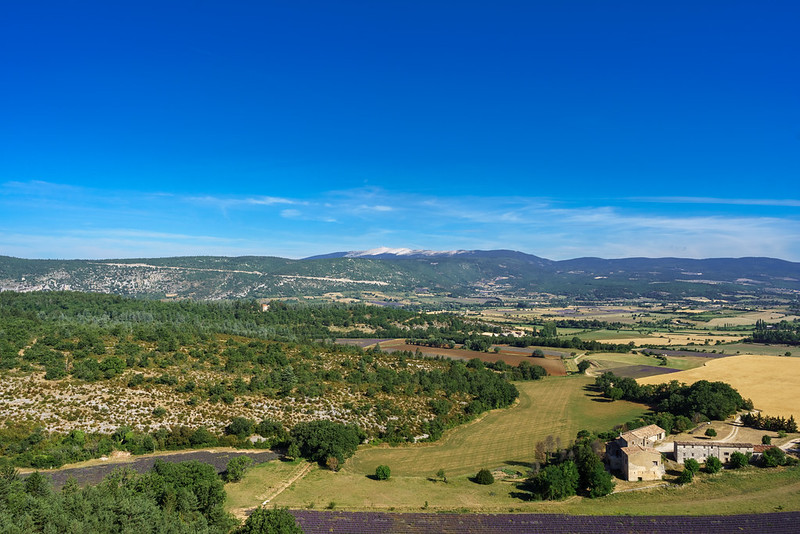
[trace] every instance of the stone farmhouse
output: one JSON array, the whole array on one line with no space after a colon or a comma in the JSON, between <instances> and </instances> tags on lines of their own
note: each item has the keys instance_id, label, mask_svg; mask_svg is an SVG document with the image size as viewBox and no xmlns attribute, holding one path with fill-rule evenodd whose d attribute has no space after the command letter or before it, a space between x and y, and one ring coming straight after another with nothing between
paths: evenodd
<instances>
[{"instance_id":1,"label":"stone farmhouse","mask_svg":"<svg viewBox=\"0 0 800 534\"><path fill-rule=\"evenodd\" d=\"M674 454L675 458L678 463L684 463L686 459L692 458L701 463L709 457L713 456L719 459L726 464L733 452L739 452L743 454L750 454L756 457L760 456L769 446L747 443L699 441L681 442L676 441L674 444Z\"/></svg>"},{"instance_id":2,"label":"stone farmhouse","mask_svg":"<svg viewBox=\"0 0 800 534\"><path fill-rule=\"evenodd\" d=\"M606 456L611 470L619 473L627 480L659 480L663 477L665 470L661 458L661 453L653 447L658 441L663 440L666 436L666 431L656 425L650 425L621 434L616 440L606 444Z\"/></svg>"}]
</instances>

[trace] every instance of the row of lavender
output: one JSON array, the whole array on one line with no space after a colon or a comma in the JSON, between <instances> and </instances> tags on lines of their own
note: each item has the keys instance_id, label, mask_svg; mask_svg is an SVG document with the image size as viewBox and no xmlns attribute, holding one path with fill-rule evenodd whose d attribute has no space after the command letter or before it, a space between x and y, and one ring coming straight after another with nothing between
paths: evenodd
<instances>
[{"instance_id":1,"label":"row of lavender","mask_svg":"<svg viewBox=\"0 0 800 534\"><path fill-rule=\"evenodd\" d=\"M413 534L434 532L445 534L521 533L626 534L634 533L665 534L727 533L752 534L768 532L772 534L792 534L797 532L800 524L800 512L789 512L766 514L719 516L579 516L539 514L452 514L357 512L294 510L293 514L306 534L326 533L332 534L405 533Z\"/></svg>"}]
</instances>

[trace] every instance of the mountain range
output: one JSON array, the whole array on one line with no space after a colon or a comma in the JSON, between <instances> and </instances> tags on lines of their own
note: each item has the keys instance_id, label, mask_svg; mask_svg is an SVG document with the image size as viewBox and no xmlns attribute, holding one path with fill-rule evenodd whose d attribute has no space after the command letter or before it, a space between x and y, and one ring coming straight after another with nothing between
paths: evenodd
<instances>
[{"instance_id":1,"label":"mountain range","mask_svg":"<svg viewBox=\"0 0 800 534\"><path fill-rule=\"evenodd\" d=\"M0 290L28 291L37 290L70 290L121 294L149 298L193 298L198 299L273 298L322 295L335 292L356 296L365 292L369 293L515 299L535 298L544 294L591 300L646 298L672 300L689 297L703 297L733 300L755 297L797 298L800 294L800 263L760 257L699 259L669 258L628 258L622 259L580 258L556 261L512 250L465 250L443 251L377 248L372 250L339 252L297 260L264 256L223 257L205 256L104 260L37 260L0 256Z\"/></svg>"}]
</instances>

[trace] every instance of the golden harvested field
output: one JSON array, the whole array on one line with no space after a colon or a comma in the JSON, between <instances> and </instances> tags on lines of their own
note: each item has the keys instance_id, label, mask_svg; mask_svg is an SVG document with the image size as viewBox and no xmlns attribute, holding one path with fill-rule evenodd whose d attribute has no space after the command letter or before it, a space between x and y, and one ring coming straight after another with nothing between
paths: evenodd
<instances>
[{"instance_id":1,"label":"golden harvested field","mask_svg":"<svg viewBox=\"0 0 800 534\"><path fill-rule=\"evenodd\" d=\"M670 346L684 346L690 343L702 345L707 340L712 344L721 341L725 343L735 342L740 340L745 336L742 334L737 334L725 335L688 332L660 333L656 332L650 335L638 336L623 336L612 338L609 337L597 340L605 342L620 344L625 344L633 342L635 346L653 345ZM578 336L587 339L594 339L590 333L584 336Z\"/></svg>"},{"instance_id":2,"label":"golden harvested field","mask_svg":"<svg viewBox=\"0 0 800 534\"><path fill-rule=\"evenodd\" d=\"M778 322L782 320L793 321L797 316L787 314L785 310L775 309L777 310L766 310L746 313L732 317L720 317L711 319L705 324L710 327L723 326L727 324L736 326L747 325L754 325L759 320L763 320L767 322Z\"/></svg>"},{"instance_id":3,"label":"golden harvested field","mask_svg":"<svg viewBox=\"0 0 800 534\"><path fill-rule=\"evenodd\" d=\"M797 387L800 382L800 358L758 355L742 355L711 360L701 367L667 375L647 377L637 380L642 384L652 384L675 380L689 384L702 380L727 382L737 389L743 397L752 399L756 408L768 415L778 415L786 417L791 415L800 416L800 398Z\"/></svg>"}]
</instances>

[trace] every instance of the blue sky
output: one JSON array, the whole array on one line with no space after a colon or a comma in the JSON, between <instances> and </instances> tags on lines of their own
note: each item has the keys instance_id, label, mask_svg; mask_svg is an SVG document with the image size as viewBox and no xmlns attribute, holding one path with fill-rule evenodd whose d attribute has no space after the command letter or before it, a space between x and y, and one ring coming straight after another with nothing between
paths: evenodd
<instances>
[{"instance_id":1,"label":"blue sky","mask_svg":"<svg viewBox=\"0 0 800 534\"><path fill-rule=\"evenodd\" d=\"M550 258L653 256L711 257L772 256L800 262L800 40L796 27L800 14L798 2L544 2L286 1L234 2L31 2L5 4L0 25L0 254L34 258L105 258L208 254L301 257L333 251L393 247L442 250L510 248Z\"/></svg>"}]
</instances>

